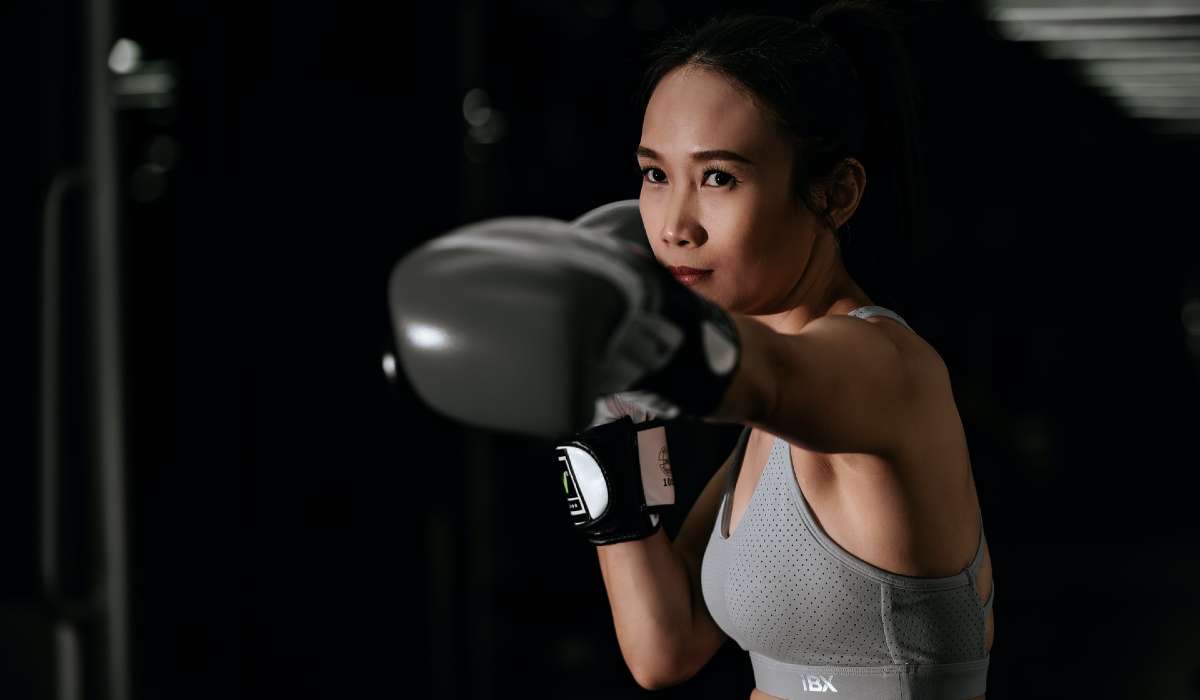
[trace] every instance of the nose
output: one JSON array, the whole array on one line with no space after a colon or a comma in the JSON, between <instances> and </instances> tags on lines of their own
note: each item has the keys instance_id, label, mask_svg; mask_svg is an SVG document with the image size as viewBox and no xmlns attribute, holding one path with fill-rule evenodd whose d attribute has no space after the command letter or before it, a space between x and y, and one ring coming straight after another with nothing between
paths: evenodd
<instances>
[{"instance_id":1,"label":"nose","mask_svg":"<svg viewBox=\"0 0 1200 700\"><path fill-rule=\"evenodd\" d=\"M695 247L701 245L707 240L707 236L694 211L694 205L691 199L685 192L671 197L662 223L661 238L666 245L673 247Z\"/></svg>"}]
</instances>

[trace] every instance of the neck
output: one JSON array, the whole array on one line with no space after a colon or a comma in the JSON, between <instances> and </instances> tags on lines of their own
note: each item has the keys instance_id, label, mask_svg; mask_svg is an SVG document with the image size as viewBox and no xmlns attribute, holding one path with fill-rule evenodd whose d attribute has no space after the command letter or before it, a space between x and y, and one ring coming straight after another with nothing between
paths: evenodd
<instances>
[{"instance_id":1,"label":"neck","mask_svg":"<svg viewBox=\"0 0 1200 700\"><path fill-rule=\"evenodd\" d=\"M786 296L781 306L782 311L752 316L778 333L790 335L796 334L811 321L826 315L844 314L858 307L872 303L867 295L854 281L845 269L837 243L833 235L826 233L814 237L808 262L803 273Z\"/></svg>"}]
</instances>

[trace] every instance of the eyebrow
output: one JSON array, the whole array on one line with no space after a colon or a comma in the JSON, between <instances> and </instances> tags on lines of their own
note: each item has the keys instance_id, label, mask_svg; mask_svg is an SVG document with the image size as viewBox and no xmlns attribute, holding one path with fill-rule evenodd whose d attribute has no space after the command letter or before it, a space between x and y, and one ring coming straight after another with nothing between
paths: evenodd
<instances>
[{"instance_id":1,"label":"eyebrow","mask_svg":"<svg viewBox=\"0 0 1200 700\"><path fill-rule=\"evenodd\" d=\"M694 152L690 154L692 161L727 160L742 163L748 165L754 165L753 161L735 152L727 150L705 150ZM662 160L662 157L655 151L649 148L643 146L639 146L636 151L636 155L640 157L645 157Z\"/></svg>"}]
</instances>

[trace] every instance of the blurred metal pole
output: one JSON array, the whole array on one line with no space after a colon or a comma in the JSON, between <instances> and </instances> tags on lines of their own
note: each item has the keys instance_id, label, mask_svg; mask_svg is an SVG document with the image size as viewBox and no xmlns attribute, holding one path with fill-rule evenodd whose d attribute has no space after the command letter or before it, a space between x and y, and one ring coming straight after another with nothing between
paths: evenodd
<instances>
[{"instance_id":1,"label":"blurred metal pole","mask_svg":"<svg viewBox=\"0 0 1200 700\"><path fill-rule=\"evenodd\" d=\"M39 509L40 521L39 566L42 601L47 602L54 618L50 622L54 640L52 665L56 700L77 700L80 696L80 644L76 623L63 608L64 599L61 575L61 553L59 549L59 529L61 522L61 452L62 434L60 422L61 358L61 288L62 208L67 193L82 183L81 172L70 168L59 173L52 179L43 206L41 263L41 305L39 453Z\"/></svg>"},{"instance_id":2,"label":"blurred metal pole","mask_svg":"<svg viewBox=\"0 0 1200 700\"><path fill-rule=\"evenodd\" d=\"M97 621L96 658L100 695L106 700L130 700L130 685L125 514L125 471L123 376L121 343L122 321L120 299L116 145L115 122L108 59L113 44L111 0L88 0L86 7L87 45L85 53L88 194L88 231L90 275L86 286L91 304L88 331L91 358L90 376L93 384L91 420L92 436L91 448L97 552L93 594L101 615Z\"/></svg>"}]
</instances>

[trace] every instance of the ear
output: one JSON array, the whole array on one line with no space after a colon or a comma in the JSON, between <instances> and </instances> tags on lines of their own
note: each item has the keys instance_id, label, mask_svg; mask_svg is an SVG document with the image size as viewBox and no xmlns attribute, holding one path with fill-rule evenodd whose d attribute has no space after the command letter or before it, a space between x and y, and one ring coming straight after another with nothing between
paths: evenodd
<instances>
[{"instance_id":1,"label":"ear","mask_svg":"<svg viewBox=\"0 0 1200 700\"><path fill-rule=\"evenodd\" d=\"M853 215L862 199L866 184L865 167L855 158L845 158L835 169L830 185L832 196L832 204L830 210L830 215L838 228L845 224Z\"/></svg>"}]
</instances>

